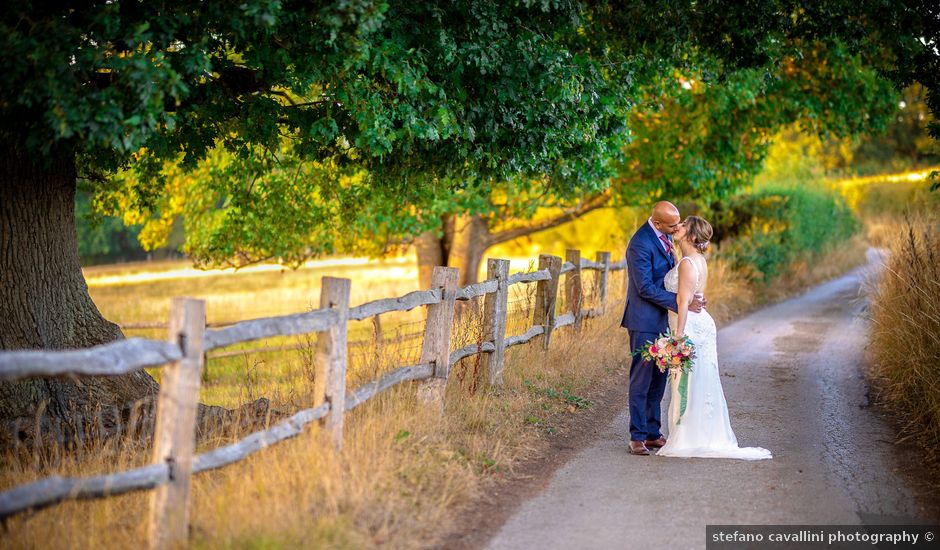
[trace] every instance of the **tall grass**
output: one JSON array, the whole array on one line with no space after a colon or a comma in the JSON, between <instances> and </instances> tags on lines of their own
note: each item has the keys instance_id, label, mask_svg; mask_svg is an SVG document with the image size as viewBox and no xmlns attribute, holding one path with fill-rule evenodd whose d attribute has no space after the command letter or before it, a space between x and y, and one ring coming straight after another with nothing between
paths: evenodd
<instances>
[{"instance_id":1,"label":"tall grass","mask_svg":"<svg viewBox=\"0 0 940 550\"><path fill-rule=\"evenodd\" d=\"M915 215L904 224L898 224L889 245L890 252L883 275L872 296L872 350L874 361L872 373L884 395L906 422L905 436L923 443L933 461L940 459L940 299L940 216L934 212Z\"/></svg>"},{"instance_id":2,"label":"tall grass","mask_svg":"<svg viewBox=\"0 0 940 550\"><path fill-rule=\"evenodd\" d=\"M297 438L265 450L240 463L194 477L191 542L194 547L307 547L358 548L380 546L403 548L434 546L442 535L458 524L460 504L474 499L523 460L545 449L547 435L561 429L566 418L590 407L592 386L627 364L627 333L619 328L621 275L611 277L611 295L607 316L586 321L581 335L565 329L553 335L551 350L543 352L538 341L507 350L504 388L496 390L476 384L479 370L472 357L455 366L448 390L446 415L440 417L417 403L414 384L403 385L363 405L348 416L343 453L332 452L328 437L315 427ZM71 502L8 521L3 546L22 548L122 548L138 546L145 536L148 495L140 493L87 502ZM130 439L87 444L68 453L28 447L0 456L0 489L52 475L92 475L145 464L150 457L147 445ZM509 325L514 333L531 324L533 300L525 287L511 296ZM388 344L383 353L401 358L411 353L410 343ZM201 451L233 440L228 432L199 442ZM457 324L471 325L478 316L471 310ZM463 337L473 339L475 332L468 325ZM265 376L264 368L252 376ZM249 376L242 384L254 384Z\"/></svg>"},{"instance_id":3,"label":"tall grass","mask_svg":"<svg viewBox=\"0 0 940 550\"><path fill-rule=\"evenodd\" d=\"M591 399L600 383L624 383L628 363L628 334L620 328L624 283L622 270L611 275L607 315L586 321L580 334L565 328L552 335L551 350L542 351L539 341L507 350L504 388L492 389L481 383L478 358L470 357L454 367L448 389L446 414L442 418L417 404L414 385L402 385L356 409L348 416L343 453L332 452L327 436L314 427L295 439L262 451L240 463L194 477L191 545L198 548L358 548L384 546L401 549L439 545L443 534L459 526L461 505L487 492L524 460L544 452L550 435L563 430L568 419L592 407ZM139 546L145 535L148 494L140 493L93 501L67 503L8 521L2 545L17 548L123 548ZM312 356L302 349L293 355L273 353L252 357L210 361L206 381L210 396L232 406L259 395L275 396L275 406L287 409L305 404ZM91 475L138 466L150 460L148 444L129 439L94 443L66 452L54 449L24 448L0 456L0 490L50 475ZM710 262L709 311L724 323L768 298L767 289L736 271L718 252ZM403 320L404 338L390 339L379 354L373 342L351 353L350 385L355 386L394 365L408 364L415 351L410 325ZM239 294L257 288L267 291L265 307L300 311L313 303L303 291L285 293L290 299L278 303L277 283L304 288L313 277L240 274L230 291ZM157 306L172 293L199 295L206 278L153 284L128 285L122 291ZM519 334L532 323L533 286L515 285L510 297L507 332ZM141 321L140 312L114 285L92 286L107 317ZM468 304L457 324L461 333L454 346L479 338L479 304ZM824 261L809 261L794 273L793 287L814 282ZM230 442L235 435L229 431L200 441L200 451ZM236 317L224 308L224 284L216 287L219 319ZM586 307L592 307L596 292L591 275L585 274ZM384 287L385 297L401 291Z\"/></svg>"}]
</instances>

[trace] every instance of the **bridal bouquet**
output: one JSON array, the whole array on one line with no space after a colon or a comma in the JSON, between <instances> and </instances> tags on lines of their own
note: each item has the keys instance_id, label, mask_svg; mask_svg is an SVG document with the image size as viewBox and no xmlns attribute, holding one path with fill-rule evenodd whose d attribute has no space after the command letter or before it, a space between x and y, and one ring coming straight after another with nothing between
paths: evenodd
<instances>
[{"instance_id":1,"label":"bridal bouquet","mask_svg":"<svg viewBox=\"0 0 940 550\"><path fill-rule=\"evenodd\" d=\"M687 373L691 371L695 354L695 346L688 336L677 337L670 331L659 336L655 341L649 342L639 350L643 360L654 362L661 372L665 372L670 369L676 374L683 372Z\"/></svg>"}]
</instances>

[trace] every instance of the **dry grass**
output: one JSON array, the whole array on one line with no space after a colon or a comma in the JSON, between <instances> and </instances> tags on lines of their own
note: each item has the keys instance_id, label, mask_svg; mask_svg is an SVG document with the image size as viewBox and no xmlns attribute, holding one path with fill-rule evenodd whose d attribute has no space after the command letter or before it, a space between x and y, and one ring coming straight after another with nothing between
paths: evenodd
<instances>
[{"instance_id":1,"label":"dry grass","mask_svg":"<svg viewBox=\"0 0 940 550\"><path fill-rule=\"evenodd\" d=\"M863 265L867 260L866 252L869 247L867 236L863 234L857 234L854 238L832 244L814 254L803 257L790 264L786 272L769 285L765 294L767 300L776 301L787 298L802 292L806 289L837 277L856 267Z\"/></svg>"},{"instance_id":2,"label":"dry grass","mask_svg":"<svg viewBox=\"0 0 940 550\"><path fill-rule=\"evenodd\" d=\"M734 270L718 250L709 261L709 282L705 292L708 299L708 310L720 326L764 304L779 301L798 294L806 289L841 275L865 262L868 242L864 235L859 235L849 240L834 244L825 250L799 259L788 266L786 272L764 285L753 283L741 273Z\"/></svg>"},{"instance_id":3,"label":"dry grass","mask_svg":"<svg viewBox=\"0 0 940 550\"><path fill-rule=\"evenodd\" d=\"M295 439L260 452L244 462L194 477L191 544L196 547L218 548L375 547L408 548L434 546L445 532L458 525L461 505L488 490L524 460L545 451L548 435L564 429L567 419L590 407L594 385L629 365L627 332L619 328L625 283L620 272L611 276L607 316L586 321L581 335L565 328L553 335L551 349L543 353L539 340L507 351L504 387L496 391L485 386L479 356L468 358L453 368L445 416L441 418L416 404L414 384L405 384L367 403L348 416L343 454L334 453L317 427ZM69 503L9 520L3 546L19 548L137 547L145 536L148 494L141 493L94 501ZM309 380L309 357L302 349L293 356L284 353L232 359L230 364L210 361L206 383L227 400L244 400L251 395L280 395L283 408L303 405ZM5 488L50 475L87 475L127 468L148 462L150 452L138 442L110 442L65 453L24 450L0 457L0 487ZM710 311L724 321L754 307L758 293L717 259L711 264ZM375 355L375 341L365 348L352 371L351 387L394 365L403 365L414 351L412 339L404 338ZM531 324L534 285L516 285L510 297L508 334L519 334ZM458 324L460 333L455 345L479 338L478 307L468 303ZM152 292L152 302L164 301L167 286L129 285L124 291L136 297ZM116 296L99 304L108 317L123 301ZM596 294L591 276L586 276L586 306L592 306ZM232 287L234 292L248 291L254 284L245 278ZM225 438L201 442L202 450L225 442ZM199 296L185 287L173 286L174 292ZM274 291L270 279L258 285ZM397 324L408 332L408 321ZM276 291L265 295L275 300Z\"/></svg>"},{"instance_id":4,"label":"dry grass","mask_svg":"<svg viewBox=\"0 0 940 550\"><path fill-rule=\"evenodd\" d=\"M893 231L885 231L894 237L888 243L890 252L884 272L872 295L872 346L873 362L872 373L883 397L898 412L906 425L907 437L922 443L931 459L940 461L940 301L940 215L924 212L903 223L895 223Z\"/></svg>"},{"instance_id":5,"label":"dry grass","mask_svg":"<svg viewBox=\"0 0 940 550\"><path fill-rule=\"evenodd\" d=\"M542 352L538 342L508 350L504 388L496 391L473 385L481 373L476 357L457 365L447 394L447 413L442 419L416 404L414 384L401 386L359 408L348 418L344 453L337 455L317 428L228 468L195 476L193 490L192 544L197 547L309 547L358 548L382 545L397 548L427 547L457 522L459 505L475 497L545 445L544 435L557 431L566 418L591 405L587 395L593 382L623 365L626 332L618 329L620 301L612 291L608 316L586 322L582 336L563 329L553 336L551 350ZM148 494L142 493L86 502L72 502L11 520L3 542L16 548L127 547L138 545L145 535ZM45 453L21 448L17 456L4 455L0 487L8 487L55 473L62 475L88 475L132 467L148 462L149 450L135 442L110 442L65 453ZM521 285L510 299L510 331L531 321L532 294ZM226 442L222 438L200 444L203 449ZM616 275L611 282L613 291L623 286ZM472 310L460 322L472 325Z\"/></svg>"}]
</instances>

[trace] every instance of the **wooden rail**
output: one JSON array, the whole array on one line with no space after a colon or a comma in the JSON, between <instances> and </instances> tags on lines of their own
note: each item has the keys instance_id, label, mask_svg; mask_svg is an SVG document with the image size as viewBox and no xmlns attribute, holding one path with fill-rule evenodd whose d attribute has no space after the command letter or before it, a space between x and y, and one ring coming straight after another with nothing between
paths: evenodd
<instances>
[{"instance_id":1,"label":"wooden rail","mask_svg":"<svg viewBox=\"0 0 940 550\"><path fill-rule=\"evenodd\" d=\"M568 325L580 329L582 319L601 315L606 309L610 271L625 270L626 260L611 265L609 252L598 253L596 263L580 257L578 250L568 250L566 263L556 256L541 255L537 272L509 274L507 260L488 260L488 280L458 288L456 268L435 267L432 289L349 307L350 280L323 277L320 310L238 322L212 328L205 321L204 301L175 297L169 324L147 324L148 328L168 327L168 341L134 338L86 349L56 351L34 350L0 352L0 380L67 375L116 375L154 367L164 367L158 405L152 464L127 471L87 477L49 477L0 492L0 519L72 499L92 499L152 488L148 545L161 549L185 545L188 535L191 475L233 464L273 444L300 435L307 425L318 420L331 435L335 448L342 449L344 414L398 384L421 380L418 390L421 400L444 411L443 396L451 367L464 358L483 353L490 385L502 385L505 350L540 337L546 350L553 332ZM242 342L304 333L317 333L315 403L285 420L230 444L195 456L195 414L206 352ZM416 365L400 367L354 390L346 390L347 326L350 320L361 320L391 312L409 310L423 306L428 307L421 361ZM484 340L453 351L451 345L455 301L484 297ZM521 334L506 337L507 299L510 285L537 283L533 325ZM582 270L597 270L596 307L583 309ZM566 313L556 315L560 275L566 274Z\"/></svg>"},{"instance_id":2,"label":"wooden rail","mask_svg":"<svg viewBox=\"0 0 940 550\"><path fill-rule=\"evenodd\" d=\"M274 336L283 336L326 331L336 323L336 312L330 309L320 309L315 311L276 317L263 318L239 322L224 328L206 331L205 340L205 347L206 351L242 342L256 340Z\"/></svg>"},{"instance_id":3,"label":"wooden rail","mask_svg":"<svg viewBox=\"0 0 940 550\"><path fill-rule=\"evenodd\" d=\"M150 340L139 338L128 339L83 349L52 352L44 350L9 351L0 353L0 379L9 380L40 376L55 376L68 374L89 375L117 375L136 371L144 368L158 366L180 359L182 355L179 346L175 343Z\"/></svg>"}]
</instances>

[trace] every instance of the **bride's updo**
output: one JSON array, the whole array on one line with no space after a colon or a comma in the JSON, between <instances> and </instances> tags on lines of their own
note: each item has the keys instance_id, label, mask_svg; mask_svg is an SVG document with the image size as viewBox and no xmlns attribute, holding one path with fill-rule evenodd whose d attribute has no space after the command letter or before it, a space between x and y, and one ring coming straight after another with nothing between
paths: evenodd
<instances>
[{"instance_id":1,"label":"bride's updo","mask_svg":"<svg viewBox=\"0 0 940 550\"><path fill-rule=\"evenodd\" d=\"M686 233L685 237L699 252L704 253L708 246L713 235L713 227L704 219L697 216L690 216L685 219L683 223L686 229Z\"/></svg>"}]
</instances>

